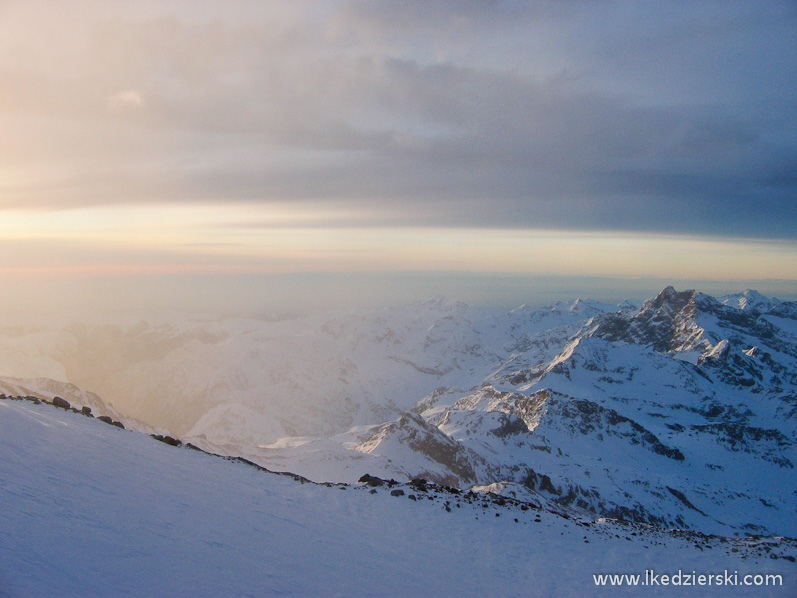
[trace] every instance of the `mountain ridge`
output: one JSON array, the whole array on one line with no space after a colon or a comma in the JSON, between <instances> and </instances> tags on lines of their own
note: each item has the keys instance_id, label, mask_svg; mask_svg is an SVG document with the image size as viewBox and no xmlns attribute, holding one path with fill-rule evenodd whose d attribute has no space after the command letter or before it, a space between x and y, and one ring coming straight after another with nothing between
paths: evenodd
<instances>
[{"instance_id":1,"label":"mountain ridge","mask_svg":"<svg viewBox=\"0 0 797 598\"><path fill-rule=\"evenodd\" d=\"M149 342L154 342L156 358L138 360L124 377L146 371L161 391L170 392L159 372L168 372L179 393L164 402L177 408L187 392L199 392L183 408L199 405L204 411L192 425L170 433L209 450L245 458L270 469L293 471L316 481L355 481L366 471L384 478L423 478L453 486L520 485L586 517L621 517L638 522L724 534L756 533L797 535L797 518L787 480L797 461L797 310L794 303L768 299L749 291L742 297L713 298L693 290L679 291L669 286L639 307L607 305L589 301L564 302L536 310L525 306L509 311L475 308L440 298L401 308L285 322L215 321L200 330L153 329L146 325L102 339L106 348L114 338L142 344L127 351L140 357ZM202 376L191 378L182 357L208 366Z\"/></svg>"},{"instance_id":2,"label":"mountain ridge","mask_svg":"<svg viewBox=\"0 0 797 598\"><path fill-rule=\"evenodd\" d=\"M531 588L548 596L639 595L637 585L596 580L606 572L655 573L736 571L740 583L746 573L768 578L767 596L789 595L797 557L797 539L774 537L723 538L695 532L669 531L634 523L574 518L543 497L520 488L526 500L511 497L512 487L496 485L468 493L417 479L403 484L367 475L357 485L315 484L294 476L277 476L241 459L229 459L161 441L36 401L0 400L0 497L4 506L0 511L0 581L11 596L90 595L135 596L157 594L204 596L323 595L378 596L389 586L392 595L525 596ZM718 583L704 588L706 595L724 596L728 590ZM655 585L645 589L653 595L666 595Z\"/></svg>"}]
</instances>

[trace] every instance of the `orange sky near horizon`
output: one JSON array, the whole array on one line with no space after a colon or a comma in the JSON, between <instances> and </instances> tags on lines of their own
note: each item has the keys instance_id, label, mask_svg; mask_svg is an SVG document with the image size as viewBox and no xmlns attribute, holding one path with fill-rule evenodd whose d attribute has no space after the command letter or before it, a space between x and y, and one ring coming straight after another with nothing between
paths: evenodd
<instances>
[{"instance_id":1,"label":"orange sky near horizon","mask_svg":"<svg viewBox=\"0 0 797 598\"><path fill-rule=\"evenodd\" d=\"M182 273L266 273L303 271L464 271L525 274L556 274L590 276L648 276L727 280L790 279L797 270L797 246L786 241L700 237L633 232L537 230L526 228L409 227L351 226L336 222L338 215L309 207L232 204L198 206L173 205L89 207L71 210L6 212L0 223L0 244L6 247L0 260L0 276L66 276Z\"/></svg>"},{"instance_id":2,"label":"orange sky near horizon","mask_svg":"<svg viewBox=\"0 0 797 598\"><path fill-rule=\"evenodd\" d=\"M344 273L414 273L447 275L547 276L641 280L726 281L729 288L776 280L787 296L797 296L797 253L793 167L797 134L794 115L795 66L793 11L778 3L738 3L704 6L633 3L541 3L365 3L336 0L243 0L233 3L140 0L136 2L11 0L0 2L0 279L18 307L62 294L79 304L109 288L105 302L135 305L168 281L174 298L197 296L196 287L179 289L182 278L207 276L207 288L228 276ZM239 280L235 297L272 291ZM330 289L300 287L282 303ZM490 290L493 302L511 302L498 287ZM424 283L413 295L444 292ZM228 300L219 288L217 305Z\"/></svg>"}]
</instances>

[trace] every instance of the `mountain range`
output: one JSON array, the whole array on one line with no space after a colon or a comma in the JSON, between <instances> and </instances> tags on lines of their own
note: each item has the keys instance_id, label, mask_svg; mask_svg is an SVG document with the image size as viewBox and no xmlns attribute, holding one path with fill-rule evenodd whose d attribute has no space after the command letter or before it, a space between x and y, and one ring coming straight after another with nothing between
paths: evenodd
<instances>
[{"instance_id":1,"label":"mountain range","mask_svg":"<svg viewBox=\"0 0 797 598\"><path fill-rule=\"evenodd\" d=\"M445 486L482 489L588 519L607 518L722 535L797 536L797 492L793 484L797 449L797 303L767 298L753 291L716 298L692 290L679 292L669 287L640 306L580 300L539 308L523 306L511 311L467 306L441 297L408 306L365 312L337 312L283 320L248 318L185 318L164 323L130 322L80 323L61 328L21 327L0 329L0 393L64 398L77 407L85 406L147 433L168 434L213 453L241 457L272 470L293 472L319 482L356 482L365 473L398 481L422 478Z\"/></svg>"}]
</instances>

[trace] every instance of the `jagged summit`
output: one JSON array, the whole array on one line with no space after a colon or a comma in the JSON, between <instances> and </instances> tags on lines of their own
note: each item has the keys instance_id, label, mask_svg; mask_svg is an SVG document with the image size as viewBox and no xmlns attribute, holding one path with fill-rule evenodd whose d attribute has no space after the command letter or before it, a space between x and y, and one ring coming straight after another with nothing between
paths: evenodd
<instances>
[{"instance_id":1,"label":"jagged summit","mask_svg":"<svg viewBox=\"0 0 797 598\"><path fill-rule=\"evenodd\" d=\"M696 304L700 295L694 290L679 292L669 285L654 298L643 303L639 311L631 316L623 312L607 315L596 319L594 326L587 335L603 338L612 342L626 342L650 347L657 351L687 350L693 348L701 342L703 330L696 322L695 314Z\"/></svg>"},{"instance_id":2,"label":"jagged summit","mask_svg":"<svg viewBox=\"0 0 797 598\"><path fill-rule=\"evenodd\" d=\"M645 318L658 321L670 321L680 316L685 317L694 316L695 305L697 298L703 295L692 289L681 291L675 290L672 286L668 286L659 293L656 297L644 302L638 315L644 315Z\"/></svg>"},{"instance_id":3,"label":"jagged summit","mask_svg":"<svg viewBox=\"0 0 797 598\"><path fill-rule=\"evenodd\" d=\"M679 292L673 286L668 285L655 297L645 302L645 304L658 308L664 305L672 305L676 309L681 309L691 300L693 300L698 291L691 289Z\"/></svg>"}]
</instances>

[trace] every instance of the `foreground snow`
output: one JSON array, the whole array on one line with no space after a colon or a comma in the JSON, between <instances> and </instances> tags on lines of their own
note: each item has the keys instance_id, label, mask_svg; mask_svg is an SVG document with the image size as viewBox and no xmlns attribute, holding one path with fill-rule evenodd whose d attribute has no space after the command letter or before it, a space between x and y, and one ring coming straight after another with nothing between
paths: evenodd
<instances>
[{"instance_id":1,"label":"foreground snow","mask_svg":"<svg viewBox=\"0 0 797 598\"><path fill-rule=\"evenodd\" d=\"M125 430L45 404L0 400L0 596L506 596L673 595L673 586L595 588L593 574L694 571L698 573L781 574L784 585L775 588L709 587L684 589L684 595L794 596L797 565L781 556L795 556L795 543L781 540L735 541L643 531L640 526L582 523L543 511L445 498L412 501L381 486L372 495L367 488L304 483L182 447L170 447L136 431Z\"/></svg>"}]
</instances>

